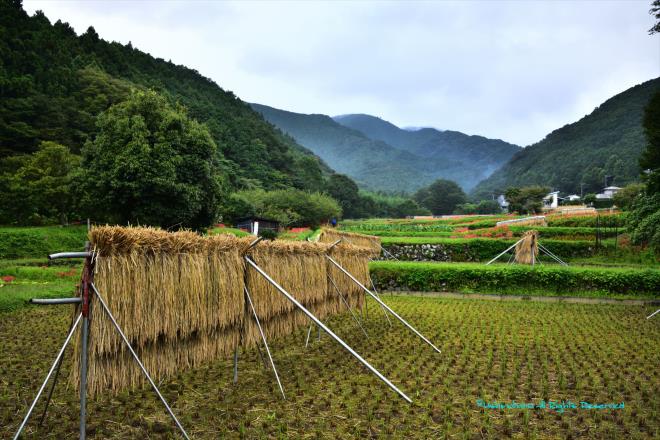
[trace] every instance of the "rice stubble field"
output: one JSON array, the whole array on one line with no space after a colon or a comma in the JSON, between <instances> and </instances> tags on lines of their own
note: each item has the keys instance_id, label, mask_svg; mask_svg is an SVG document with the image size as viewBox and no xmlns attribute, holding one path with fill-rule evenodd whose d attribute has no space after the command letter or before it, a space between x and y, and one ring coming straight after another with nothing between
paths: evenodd
<instances>
[{"instance_id":1,"label":"rice stubble field","mask_svg":"<svg viewBox=\"0 0 660 440\"><path fill-rule=\"evenodd\" d=\"M346 312L327 321L330 327L414 400L412 406L405 403L326 335L304 347L306 329L269 343L288 398L282 401L271 371L265 369L255 349L241 354L238 385L232 384L232 359L221 359L162 381L161 389L193 439L232 438L563 438L628 439L657 438L660 433L660 355L658 351L660 319L645 320L654 307L604 304L576 304L385 296L385 301L443 350L439 355L397 322L390 328L380 309L371 301L364 324L370 336L367 340ZM70 323L71 307L30 307L0 314L0 438L12 437L60 346ZM176 428L149 387L98 396L89 402L89 438L177 438ZM76 438L78 434L78 400L76 392L60 379L44 426L36 427L44 404L40 401L25 433L25 438ZM621 408L581 408L581 403L625 405ZM63 367L63 378L72 366L69 348ZM533 403L533 409L519 407Z\"/></svg>"}]
</instances>

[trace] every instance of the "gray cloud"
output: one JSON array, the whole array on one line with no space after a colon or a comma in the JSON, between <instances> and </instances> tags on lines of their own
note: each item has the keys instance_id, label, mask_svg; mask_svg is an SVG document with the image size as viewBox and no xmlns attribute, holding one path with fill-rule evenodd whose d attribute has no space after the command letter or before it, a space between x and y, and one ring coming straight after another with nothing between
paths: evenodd
<instances>
[{"instance_id":1,"label":"gray cloud","mask_svg":"<svg viewBox=\"0 0 660 440\"><path fill-rule=\"evenodd\" d=\"M579 119L609 97L639 83L660 75L660 39L645 32L653 24L648 1L528 1L358 2L58 1L24 0L29 13L41 8L51 20L66 20L80 33L92 24L103 38L131 44L155 56L194 68L243 99L298 112L336 114L359 112L377 115L401 126L430 126L499 138L523 145L536 142L552 130Z\"/></svg>"}]
</instances>

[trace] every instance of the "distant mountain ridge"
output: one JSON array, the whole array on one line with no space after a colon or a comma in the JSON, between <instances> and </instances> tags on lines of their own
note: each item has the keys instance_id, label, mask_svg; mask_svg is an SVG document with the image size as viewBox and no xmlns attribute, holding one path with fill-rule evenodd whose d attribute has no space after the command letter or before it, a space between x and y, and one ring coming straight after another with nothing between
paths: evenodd
<instances>
[{"instance_id":1,"label":"distant mountain ridge","mask_svg":"<svg viewBox=\"0 0 660 440\"><path fill-rule=\"evenodd\" d=\"M542 140L516 153L507 163L478 185L471 194L475 198L490 198L492 194L498 194L512 186L541 185L572 193L586 193L600 191L604 185L606 176L613 176L613 184L620 186L639 180L639 158L647 143L642 126L644 109L654 93L660 91L660 78L655 78L633 87L608 99L588 115L575 122L564 126L550 133Z\"/></svg>"},{"instance_id":2,"label":"distant mountain ridge","mask_svg":"<svg viewBox=\"0 0 660 440\"><path fill-rule=\"evenodd\" d=\"M402 129L388 122L373 116L361 114L334 116L334 120L345 126L358 130L373 139L381 140L395 147L422 157L468 162L471 167L482 170L483 179L509 160L514 154L521 150L521 147L498 139L490 139L482 136L468 135L461 132L448 130L441 131L434 128L422 127L414 129Z\"/></svg>"},{"instance_id":3,"label":"distant mountain ridge","mask_svg":"<svg viewBox=\"0 0 660 440\"><path fill-rule=\"evenodd\" d=\"M367 115L348 115L334 118L325 115L315 114L308 115L281 110L259 104L252 104L253 109L262 114L264 118L317 155L332 168L353 178L364 188L397 192L413 192L439 178L452 179L468 191L521 148L501 141L494 141L496 158L489 158L489 139L479 137L480 148L468 147L471 136L456 132L440 132L434 129L423 129L413 132L402 129L386 121ZM365 123L361 130L348 126L356 121L355 116L359 116ZM461 142L466 144L466 154L460 155ZM434 142L448 142L448 149ZM502 153L500 143L510 150Z\"/></svg>"}]
</instances>

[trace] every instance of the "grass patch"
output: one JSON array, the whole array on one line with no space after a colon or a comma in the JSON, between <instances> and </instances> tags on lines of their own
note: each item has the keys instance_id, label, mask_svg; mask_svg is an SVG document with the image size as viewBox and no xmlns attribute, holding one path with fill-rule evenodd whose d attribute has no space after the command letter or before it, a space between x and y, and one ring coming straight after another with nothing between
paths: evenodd
<instances>
[{"instance_id":1,"label":"grass patch","mask_svg":"<svg viewBox=\"0 0 660 440\"><path fill-rule=\"evenodd\" d=\"M69 226L65 227L55 226L45 227L0 227L0 259L35 258L43 258L52 253L64 251L83 251L87 236L86 226Z\"/></svg>"},{"instance_id":2,"label":"grass patch","mask_svg":"<svg viewBox=\"0 0 660 440\"><path fill-rule=\"evenodd\" d=\"M208 235L228 234L237 236L238 237L242 237L252 235L247 232L236 228L224 227L214 227L208 231Z\"/></svg>"},{"instance_id":3,"label":"grass patch","mask_svg":"<svg viewBox=\"0 0 660 440\"><path fill-rule=\"evenodd\" d=\"M55 298L73 296L75 287L80 280L81 266L72 266L70 260L66 266L59 265L52 266L17 265L15 261L11 262L0 260L0 312L13 311L28 305L27 301L32 298Z\"/></svg>"}]
</instances>

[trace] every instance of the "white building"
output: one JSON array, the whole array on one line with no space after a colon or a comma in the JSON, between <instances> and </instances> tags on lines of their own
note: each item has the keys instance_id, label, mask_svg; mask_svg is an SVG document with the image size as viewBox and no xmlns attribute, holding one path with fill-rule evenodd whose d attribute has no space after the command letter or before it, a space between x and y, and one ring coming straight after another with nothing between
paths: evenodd
<instances>
[{"instance_id":1,"label":"white building","mask_svg":"<svg viewBox=\"0 0 660 440\"><path fill-rule=\"evenodd\" d=\"M558 207L559 205L559 191L554 191L546 195L543 199L544 208L550 209L554 209Z\"/></svg>"},{"instance_id":2,"label":"white building","mask_svg":"<svg viewBox=\"0 0 660 440\"><path fill-rule=\"evenodd\" d=\"M605 188L604 188L602 193L600 193L596 194L596 199L612 199L614 194L616 194L622 188L614 186L610 186Z\"/></svg>"},{"instance_id":3,"label":"white building","mask_svg":"<svg viewBox=\"0 0 660 440\"><path fill-rule=\"evenodd\" d=\"M578 195L574 194L567 196L567 199L572 202L575 201L579 200L582 198Z\"/></svg>"},{"instance_id":4,"label":"white building","mask_svg":"<svg viewBox=\"0 0 660 440\"><path fill-rule=\"evenodd\" d=\"M502 194L497 197L497 201L501 209L506 211L507 209L508 211L509 203L510 202L508 202L503 194Z\"/></svg>"}]
</instances>

